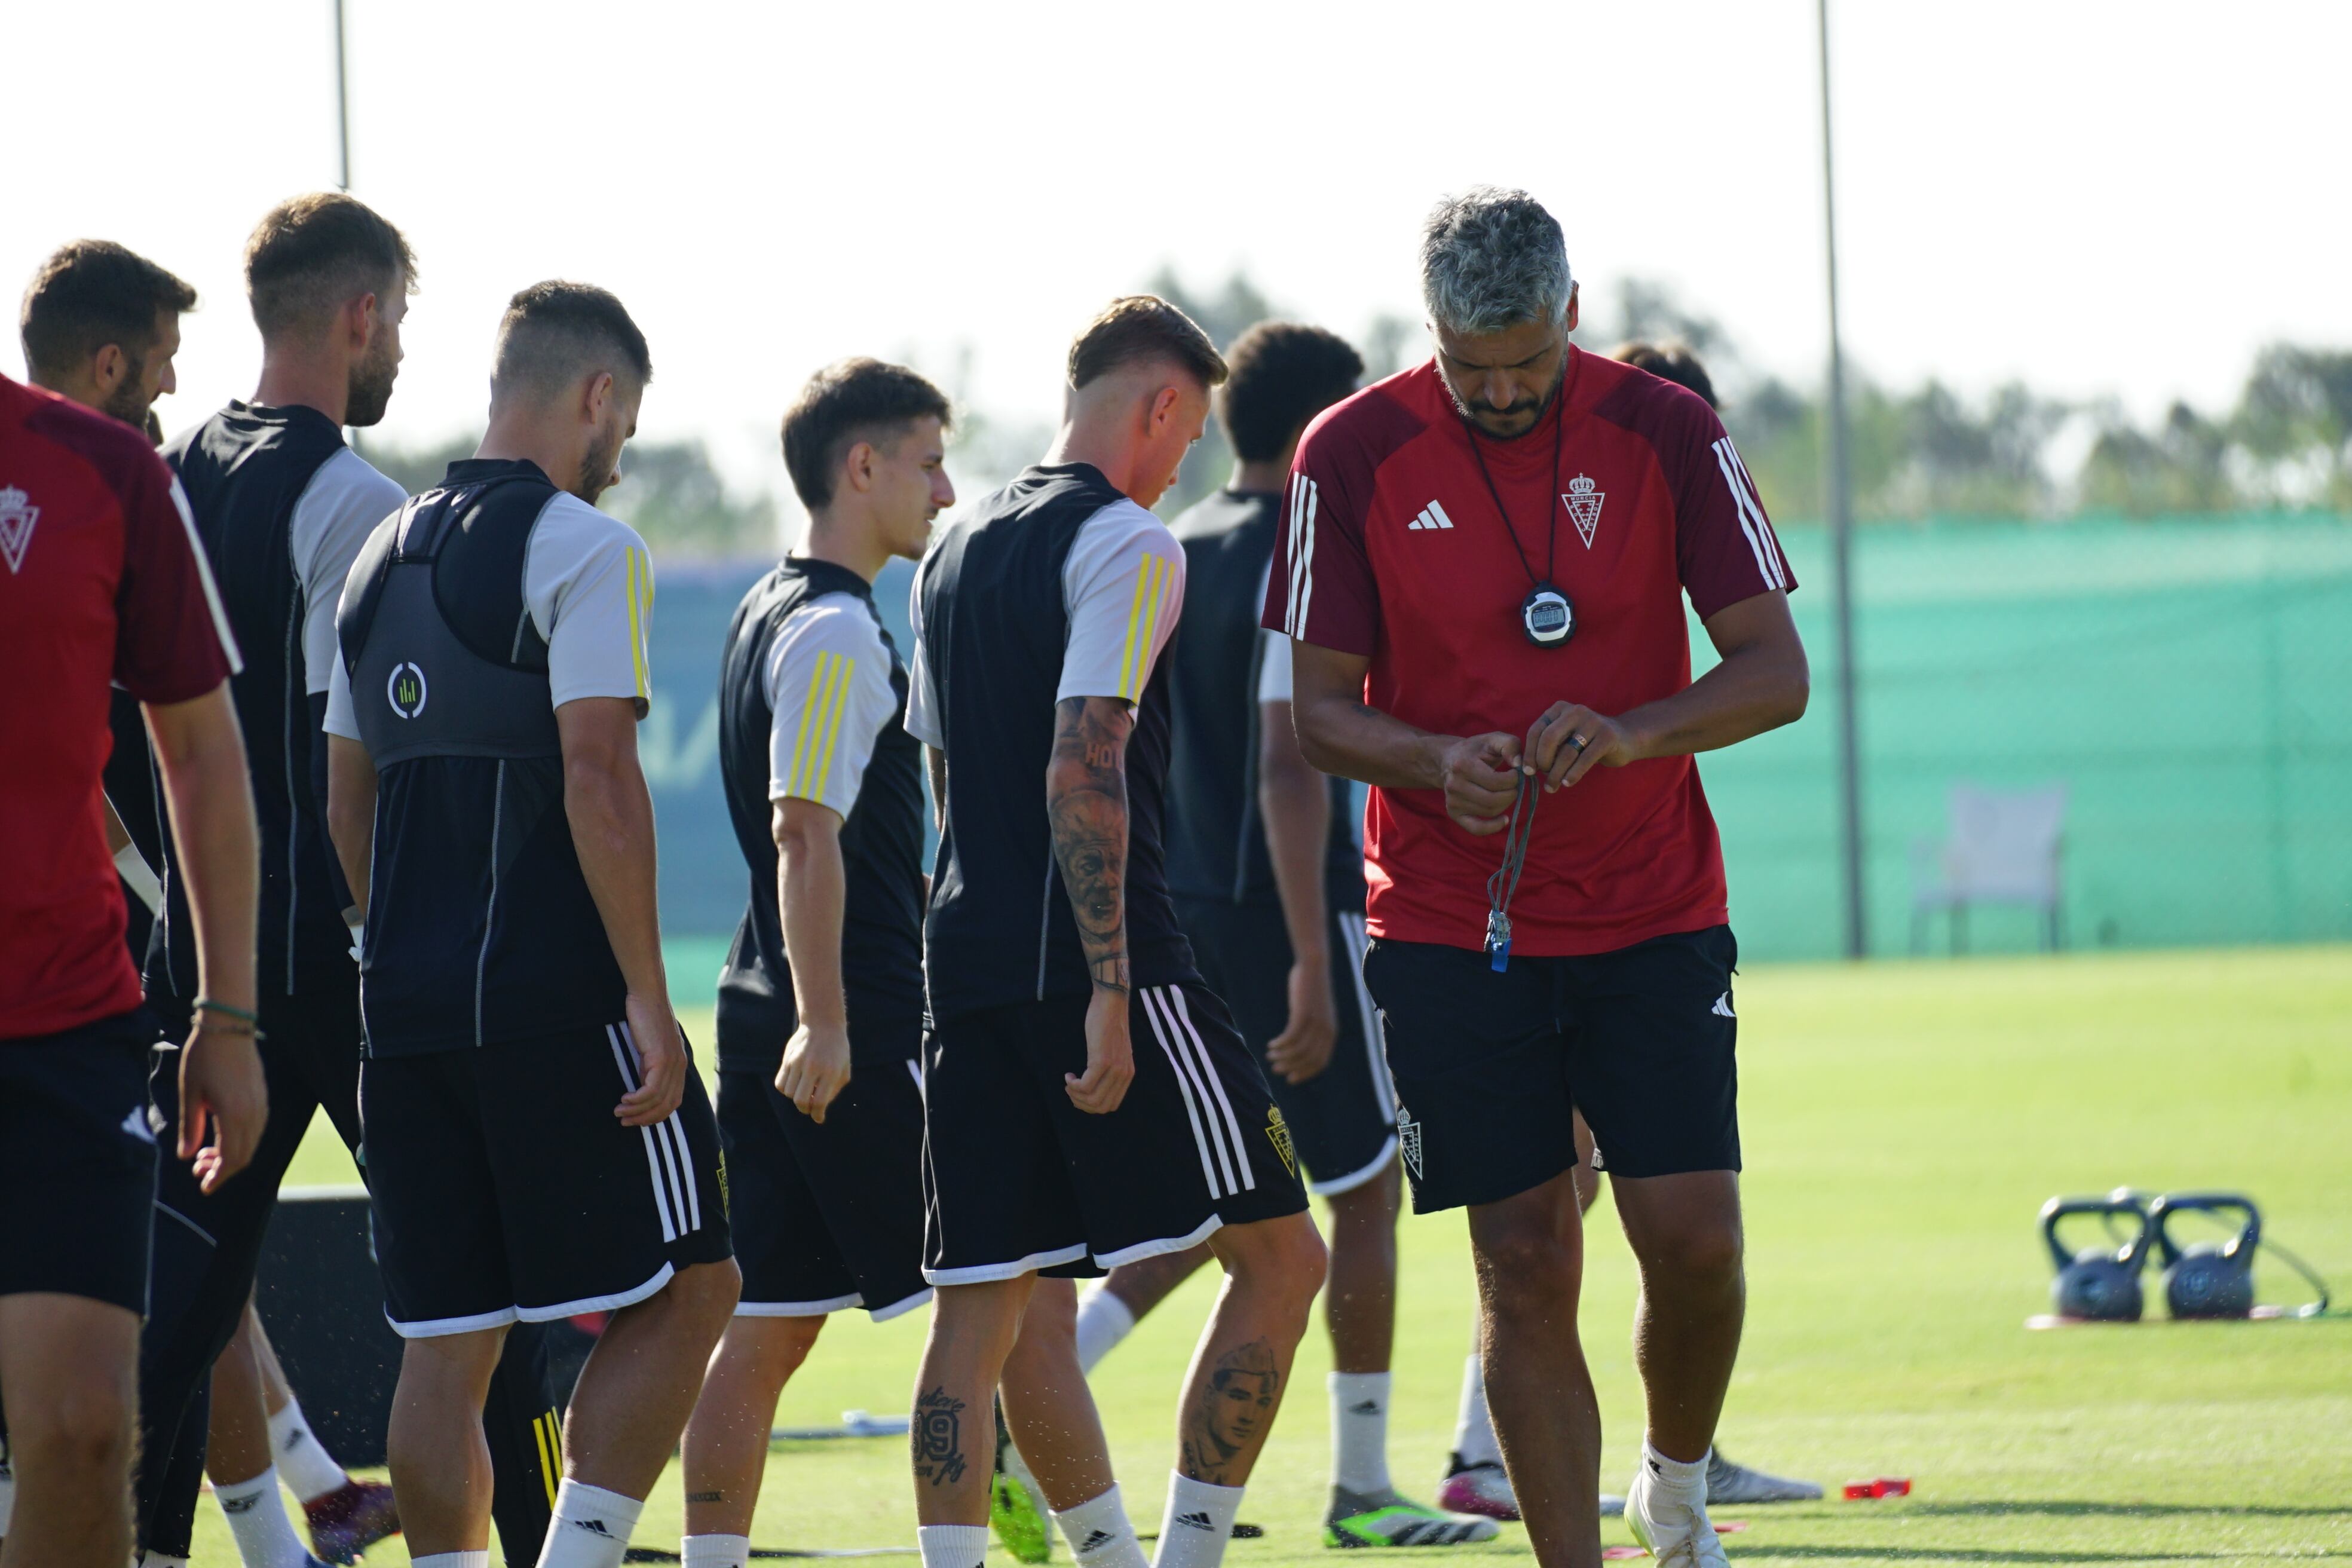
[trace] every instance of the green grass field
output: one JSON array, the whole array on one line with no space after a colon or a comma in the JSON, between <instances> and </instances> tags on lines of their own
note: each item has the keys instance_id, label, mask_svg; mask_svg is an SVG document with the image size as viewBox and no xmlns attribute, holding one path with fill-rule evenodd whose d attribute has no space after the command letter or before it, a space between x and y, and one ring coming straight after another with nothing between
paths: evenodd
<instances>
[{"instance_id":1,"label":"green grass field","mask_svg":"<svg viewBox=\"0 0 2352 1568\"><path fill-rule=\"evenodd\" d=\"M2334 948L1755 970L1740 984L1751 1317L1722 1439L1735 1456L1830 1485L1878 1473L1915 1478L1909 1500L1730 1510L1749 1528L1727 1542L1733 1560L2063 1564L2352 1559L2352 1319L2025 1331L2022 1320L2045 1307L2048 1268L2033 1230L2036 1207L2051 1194L2139 1186L2240 1188L2261 1203L2269 1230L2352 1293L2352 949ZM1392 1458L1401 1485L1427 1496L1448 1448L1473 1295L1460 1216L1405 1220ZM780 1447L771 1465L756 1542L796 1547L910 1546L913 1519L899 1444L887 1440ZM1156 1528L1169 1458L1174 1389L1209 1294L1198 1279L1104 1364L1095 1384L1139 1526ZM1268 1536L1234 1545L1229 1561L1248 1568L1317 1562L1328 1441L1319 1328L1243 1510ZM841 1320L784 1399L782 1425L831 1423L846 1408L903 1410L923 1330L919 1314L883 1328ZM1603 1202L1582 1320L1609 1430L1604 1484L1622 1489L1641 1427L1628 1346L1633 1271ZM682 1505L674 1470L650 1502L638 1542L675 1549ZM296 1181L349 1181L350 1164L331 1135L309 1146ZM235 1561L219 1512L206 1502L197 1530L203 1562ZM2261 1300L2301 1300L2294 1275L2266 1264ZM1474 1557L1528 1557L1516 1526ZM392 1542L370 1563L406 1563Z\"/></svg>"}]
</instances>

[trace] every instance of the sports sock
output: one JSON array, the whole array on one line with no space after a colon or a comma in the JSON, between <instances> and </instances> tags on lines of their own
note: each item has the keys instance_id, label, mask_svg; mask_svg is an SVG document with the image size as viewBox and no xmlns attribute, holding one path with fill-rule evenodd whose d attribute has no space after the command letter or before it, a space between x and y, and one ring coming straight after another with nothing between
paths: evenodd
<instances>
[{"instance_id":1,"label":"sports sock","mask_svg":"<svg viewBox=\"0 0 2352 1568\"><path fill-rule=\"evenodd\" d=\"M1172 1471L1155 1568L1219 1568L1243 1499L1244 1488L1219 1486L1192 1479Z\"/></svg>"},{"instance_id":2,"label":"sports sock","mask_svg":"<svg viewBox=\"0 0 2352 1568\"><path fill-rule=\"evenodd\" d=\"M1067 1510L1054 1510L1052 1517L1064 1534L1080 1568L1145 1568L1146 1560L1133 1526L1125 1510L1119 1488L1115 1482L1105 1492Z\"/></svg>"},{"instance_id":3,"label":"sports sock","mask_svg":"<svg viewBox=\"0 0 2352 1568\"><path fill-rule=\"evenodd\" d=\"M0 1439L0 1538L5 1538L12 1519L15 1484L10 1468L5 1457L5 1439Z\"/></svg>"},{"instance_id":4,"label":"sports sock","mask_svg":"<svg viewBox=\"0 0 2352 1568\"><path fill-rule=\"evenodd\" d=\"M422 1555L412 1558L412 1568L490 1568L488 1550L466 1551Z\"/></svg>"},{"instance_id":5,"label":"sports sock","mask_svg":"<svg viewBox=\"0 0 2352 1568\"><path fill-rule=\"evenodd\" d=\"M190 1568L189 1559L169 1556L149 1551L141 1556L139 1568ZM435 1563L436 1560L428 1558L415 1560L429 1565Z\"/></svg>"},{"instance_id":6,"label":"sports sock","mask_svg":"<svg viewBox=\"0 0 2352 1568\"><path fill-rule=\"evenodd\" d=\"M1706 1502L1706 1456L1694 1461L1679 1461L1664 1456L1644 1436L1643 1459L1656 1489L1679 1500L1700 1506Z\"/></svg>"},{"instance_id":7,"label":"sports sock","mask_svg":"<svg viewBox=\"0 0 2352 1568\"><path fill-rule=\"evenodd\" d=\"M299 1501L307 1504L348 1484L350 1478L310 1427L297 1400L290 1397L285 1407L268 1418L270 1449L276 1468Z\"/></svg>"},{"instance_id":8,"label":"sports sock","mask_svg":"<svg viewBox=\"0 0 2352 1568\"><path fill-rule=\"evenodd\" d=\"M1332 1485L1361 1496L1386 1496L1392 1489L1386 1456L1387 1419L1391 1379L1388 1372L1350 1373L1336 1372L1328 1374L1333 1446Z\"/></svg>"},{"instance_id":9,"label":"sports sock","mask_svg":"<svg viewBox=\"0 0 2352 1568\"><path fill-rule=\"evenodd\" d=\"M749 1536L711 1533L682 1537L681 1557L683 1568L749 1568L750 1541Z\"/></svg>"},{"instance_id":10,"label":"sports sock","mask_svg":"<svg viewBox=\"0 0 2352 1568\"><path fill-rule=\"evenodd\" d=\"M1500 1464L1501 1457L1489 1414L1480 1356L1475 1352L1466 1359L1454 1448L1462 1465Z\"/></svg>"},{"instance_id":11,"label":"sports sock","mask_svg":"<svg viewBox=\"0 0 2352 1568\"><path fill-rule=\"evenodd\" d=\"M562 1482L537 1568L620 1568L632 1533L642 1510L642 1501L566 1478Z\"/></svg>"},{"instance_id":12,"label":"sports sock","mask_svg":"<svg viewBox=\"0 0 2352 1568\"><path fill-rule=\"evenodd\" d=\"M1106 1285L1097 1283L1080 1297L1076 1327L1076 1342L1081 1372L1090 1374L1095 1366L1135 1328L1137 1321L1131 1310Z\"/></svg>"},{"instance_id":13,"label":"sports sock","mask_svg":"<svg viewBox=\"0 0 2352 1568\"><path fill-rule=\"evenodd\" d=\"M922 1568L983 1568L990 1531L987 1526L942 1525L919 1526L918 1534Z\"/></svg>"},{"instance_id":14,"label":"sports sock","mask_svg":"<svg viewBox=\"0 0 2352 1568\"><path fill-rule=\"evenodd\" d=\"M274 1465L246 1482L215 1486L215 1495L230 1527L244 1568L303 1568L310 1560L308 1552L293 1530L286 1511Z\"/></svg>"}]
</instances>

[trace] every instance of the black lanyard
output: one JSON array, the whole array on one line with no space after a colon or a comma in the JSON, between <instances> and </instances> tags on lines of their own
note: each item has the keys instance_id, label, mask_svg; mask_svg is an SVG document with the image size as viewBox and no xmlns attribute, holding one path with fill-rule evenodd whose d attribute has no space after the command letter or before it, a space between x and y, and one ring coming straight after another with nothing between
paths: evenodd
<instances>
[{"instance_id":1,"label":"black lanyard","mask_svg":"<svg viewBox=\"0 0 2352 1568\"><path fill-rule=\"evenodd\" d=\"M1475 426L1465 430L1478 469L1532 587L1521 608L1522 626L1530 642L1539 647L1557 647L1565 643L1573 633L1575 624L1572 605L1552 579L1557 555L1557 519L1550 510L1551 498L1559 493L1559 476L1564 442L1566 379L1555 393L1555 449L1550 489L1547 495L1546 519L1549 522L1547 568L1543 578L1538 578L1486 462Z\"/></svg>"},{"instance_id":2,"label":"black lanyard","mask_svg":"<svg viewBox=\"0 0 2352 1568\"><path fill-rule=\"evenodd\" d=\"M1490 908L1485 943L1493 971L1505 972L1513 938L1507 911L1521 876L1532 834L1533 820L1541 792L1538 779L1521 770L1509 820L1502 864L1487 881Z\"/></svg>"}]
</instances>

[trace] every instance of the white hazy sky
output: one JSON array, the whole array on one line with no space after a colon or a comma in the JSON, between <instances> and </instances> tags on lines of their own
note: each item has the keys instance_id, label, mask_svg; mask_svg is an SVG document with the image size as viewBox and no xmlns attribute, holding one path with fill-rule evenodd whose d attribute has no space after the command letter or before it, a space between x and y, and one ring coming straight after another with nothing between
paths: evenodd
<instances>
[{"instance_id":1,"label":"white hazy sky","mask_svg":"<svg viewBox=\"0 0 2352 1568\"><path fill-rule=\"evenodd\" d=\"M736 478L782 489L773 421L812 367L861 351L912 360L994 413L1050 418L1067 333L1096 306L1169 264L1201 287L1243 267L1286 312L1355 332L1379 310L1415 311L1414 226L1438 192L1482 181L1528 186L1563 220L1577 273L1603 294L1626 275L1662 279L1725 325L1756 366L1811 381L1824 333L1813 4L1809 0L1655 0L1617 5L1240 4L514 4L505 0L350 0L354 190L407 230L423 272L387 436L419 442L478 426L495 317L513 289L554 275L615 289L648 331L658 372L643 416L649 435L707 435ZM2226 405L2263 341L2352 342L2341 117L2352 5L2252 0L1836 0L1832 14L1846 343L1870 373L1903 384L1933 374L1974 393L2015 375L2051 394ZM272 201L335 181L331 0L0 6L12 144L0 163L0 278L15 289L54 245L82 235L119 238L189 278L205 300L188 324L170 428L250 389L258 345L238 292L240 243Z\"/></svg>"}]
</instances>

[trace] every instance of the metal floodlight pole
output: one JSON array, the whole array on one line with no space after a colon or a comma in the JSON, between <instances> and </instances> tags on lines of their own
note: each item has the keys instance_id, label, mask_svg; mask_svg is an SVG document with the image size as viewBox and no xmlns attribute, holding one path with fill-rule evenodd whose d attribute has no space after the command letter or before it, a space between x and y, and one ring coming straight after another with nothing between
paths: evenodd
<instances>
[{"instance_id":1,"label":"metal floodlight pole","mask_svg":"<svg viewBox=\"0 0 2352 1568\"><path fill-rule=\"evenodd\" d=\"M336 108L338 118L339 189L347 192L351 189L350 124L347 77L346 26L346 0L331 0L334 26Z\"/></svg>"},{"instance_id":2,"label":"metal floodlight pole","mask_svg":"<svg viewBox=\"0 0 2352 1568\"><path fill-rule=\"evenodd\" d=\"M1837 671L1837 741L1844 954L1856 960L1866 954L1863 814L1858 752L1855 662L1852 598L1852 529L1848 428L1840 328L1831 93L1828 0L1817 0L1819 44L1823 202L1829 327L1825 491L1832 547L1833 639Z\"/></svg>"}]
</instances>

